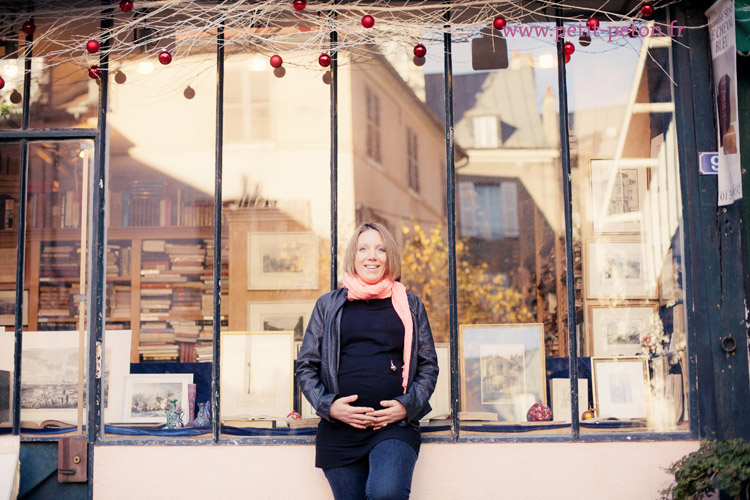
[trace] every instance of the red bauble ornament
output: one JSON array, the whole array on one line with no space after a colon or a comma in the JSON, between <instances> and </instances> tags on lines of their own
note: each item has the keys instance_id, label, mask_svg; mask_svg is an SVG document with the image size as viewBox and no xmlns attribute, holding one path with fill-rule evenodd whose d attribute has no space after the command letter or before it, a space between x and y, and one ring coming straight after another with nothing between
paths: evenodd
<instances>
[{"instance_id":1,"label":"red bauble ornament","mask_svg":"<svg viewBox=\"0 0 750 500\"><path fill-rule=\"evenodd\" d=\"M1 77L0 78L0 90L2 90L4 88L5 84L5 80Z\"/></svg>"},{"instance_id":2,"label":"red bauble ornament","mask_svg":"<svg viewBox=\"0 0 750 500\"><path fill-rule=\"evenodd\" d=\"M100 48L100 44L98 41L94 40L90 40L86 45L86 49L89 53L93 54L99 52Z\"/></svg>"},{"instance_id":3,"label":"red bauble ornament","mask_svg":"<svg viewBox=\"0 0 750 500\"><path fill-rule=\"evenodd\" d=\"M583 35L579 37L579 43L582 47L586 47L590 45L592 40L590 36L586 35Z\"/></svg>"},{"instance_id":4,"label":"red bauble ornament","mask_svg":"<svg viewBox=\"0 0 750 500\"><path fill-rule=\"evenodd\" d=\"M127 80L127 75L123 72L121 70L117 70L114 76L114 79L116 83L120 84L124 84Z\"/></svg>"},{"instance_id":5,"label":"red bauble ornament","mask_svg":"<svg viewBox=\"0 0 750 500\"><path fill-rule=\"evenodd\" d=\"M332 59L331 61L331 56L328 54L324 53L319 56L319 57L318 61L321 67L326 67L330 66Z\"/></svg>"},{"instance_id":6,"label":"red bauble ornament","mask_svg":"<svg viewBox=\"0 0 750 500\"><path fill-rule=\"evenodd\" d=\"M424 57L418 57L416 55L413 59L413 63L417 66L420 67L424 65L426 61Z\"/></svg>"},{"instance_id":7,"label":"red bauble ornament","mask_svg":"<svg viewBox=\"0 0 750 500\"><path fill-rule=\"evenodd\" d=\"M283 63L283 59L278 55L273 55L270 59L270 64L273 68L277 68L281 67Z\"/></svg>"},{"instance_id":8,"label":"red bauble ornament","mask_svg":"<svg viewBox=\"0 0 750 500\"><path fill-rule=\"evenodd\" d=\"M547 405L540 403L534 403L529 409L527 413L527 421L531 422L534 421L552 421L552 413L551 409Z\"/></svg>"},{"instance_id":9,"label":"red bauble ornament","mask_svg":"<svg viewBox=\"0 0 750 500\"><path fill-rule=\"evenodd\" d=\"M654 11L654 6L650 3L646 3L642 6L641 10L641 14L645 17L647 18L653 15Z\"/></svg>"},{"instance_id":10,"label":"red bauble ornament","mask_svg":"<svg viewBox=\"0 0 750 500\"><path fill-rule=\"evenodd\" d=\"M570 62L571 58L571 55L570 54L566 54L565 57L565 62L566 64Z\"/></svg>"},{"instance_id":11,"label":"red bauble ornament","mask_svg":"<svg viewBox=\"0 0 750 500\"><path fill-rule=\"evenodd\" d=\"M134 6L134 5L133 1L127 0L121 0L119 6L121 11L127 13L131 12L133 10Z\"/></svg>"},{"instance_id":12,"label":"red bauble ornament","mask_svg":"<svg viewBox=\"0 0 750 500\"><path fill-rule=\"evenodd\" d=\"M184 91L183 94L185 98L189 100L194 98L196 94L194 89L188 85Z\"/></svg>"},{"instance_id":13,"label":"red bauble ornament","mask_svg":"<svg viewBox=\"0 0 750 500\"><path fill-rule=\"evenodd\" d=\"M572 55L575 51L575 47L573 43L571 42L565 42L563 48L565 54L568 55Z\"/></svg>"},{"instance_id":14,"label":"red bauble ornament","mask_svg":"<svg viewBox=\"0 0 750 500\"><path fill-rule=\"evenodd\" d=\"M35 23L31 20L27 20L22 26L22 30L26 35L31 36L35 33L36 27Z\"/></svg>"},{"instance_id":15,"label":"red bauble ornament","mask_svg":"<svg viewBox=\"0 0 750 500\"><path fill-rule=\"evenodd\" d=\"M503 30L506 26L507 23L505 18L502 16L496 16L493 21L493 27L497 30Z\"/></svg>"},{"instance_id":16,"label":"red bauble ornament","mask_svg":"<svg viewBox=\"0 0 750 500\"><path fill-rule=\"evenodd\" d=\"M370 15L366 15L362 17L361 23L363 27L367 28L371 28L374 26L375 22L374 18Z\"/></svg>"},{"instance_id":17,"label":"red bauble ornament","mask_svg":"<svg viewBox=\"0 0 750 500\"><path fill-rule=\"evenodd\" d=\"M421 58L425 57L427 50L425 46L423 44L419 43L414 47L413 52L415 56Z\"/></svg>"},{"instance_id":18,"label":"red bauble ornament","mask_svg":"<svg viewBox=\"0 0 750 500\"><path fill-rule=\"evenodd\" d=\"M592 30L596 30L598 29L600 25L600 21L594 17L592 17L588 19L586 24L587 24L588 29Z\"/></svg>"},{"instance_id":19,"label":"red bauble ornament","mask_svg":"<svg viewBox=\"0 0 750 500\"><path fill-rule=\"evenodd\" d=\"M15 88L11 94L10 99L11 103L15 104L19 104L23 101L23 97L21 93L16 89Z\"/></svg>"},{"instance_id":20,"label":"red bauble ornament","mask_svg":"<svg viewBox=\"0 0 750 500\"><path fill-rule=\"evenodd\" d=\"M101 69L97 66L99 65L94 65L89 68L88 73L89 77L93 79L97 79L101 78Z\"/></svg>"},{"instance_id":21,"label":"red bauble ornament","mask_svg":"<svg viewBox=\"0 0 750 500\"><path fill-rule=\"evenodd\" d=\"M305 9L306 7L306 0L293 0L293 6L295 10L301 11Z\"/></svg>"},{"instance_id":22,"label":"red bauble ornament","mask_svg":"<svg viewBox=\"0 0 750 500\"><path fill-rule=\"evenodd\" d=\"M172 56L168 51L164 50L158 55L159 62L164 65L166 65L170 64L172 60Z\"/></svg>"}]
</instances>

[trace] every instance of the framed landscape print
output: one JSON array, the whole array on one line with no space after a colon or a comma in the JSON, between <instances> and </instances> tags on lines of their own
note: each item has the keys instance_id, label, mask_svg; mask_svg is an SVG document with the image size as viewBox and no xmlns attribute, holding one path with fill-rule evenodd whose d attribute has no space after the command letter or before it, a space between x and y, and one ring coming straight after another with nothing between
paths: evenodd
<instances>
[{"instance_id":1,"label":"framed landscape print","mask_svg":"<svg viewBox=\"0 0 750 500\"><path fill-rule=\"evenodd\" d=\"M641 340L645 334L654 333L657 314L656 306L645 306L610 307L602 306L594 306L590 307L591 328L593 344L593 356L617 356L621 355L632 356L641 352Z\"/></svg>"},{"instance_id":2,"label":"framed landscape print","mask_svg":"<svg viewBox=\"0 0 750 500\"><path fill-rule=\"evenodd\" d=\"M647 189L647 167L643 166L643 161L622 159L618 160L591 160L591 195L593 233L640 233L643 216L643 202L645 198Z\"/></svg>"},{"instance_id":3,"label":"framed landscape print","mask_svg":"<svg viewBox=\"0 0 750 500\"><path fill-rule=\"evenodd\" d=\"M636 357L591 357L594 406L597 410L597 416L603 418L611 417L624 419L633 418L644 419L648 417L649 399L649 386L648 359L644 356Z\"/></svg>"},{"instance_id":4,"label":"framed landscape print","mask_svg":"<svg viewBox=\"0 0 750 500\"><path fill-rule=\"evenodd\" d=\"M77 423L79 331L53 331L35 332L23 332L21 396L21 419L30 421L59 420L73 424ZM103 402L102 407L105 422L118 422L122 420L123 380L130 370L131 330L107 330L104 337L104 369L102 387ZM0 333L0 370L13 371L14 332ZM87 378L84 373L84 385ZM83 417L86 423L86 411Z\"/></svg>"},{"instance_id":5,"label":"framed landscape print","mask_svg":"<svg viewBox=\"0 0 750 500\"><path fill-rule=\"evenodd\" d=\"M525 421L527 412L531 405L538 402L546 403L545 360L542 324L515 324L483 325L459 325L459 345L462 404L461 410L465 412L488 412L497 414L500 421Z\"/></svg>"},{"instance_id":6,"label":"framed landscape print","mask_svg":"<svg viewBox=\"0 0 750 500\"><path fill-rule=\"evenodd\" d=\"M126 376L124 403L124 422L151 423L166 423L171 400L177 400L177 406L182 412L182 423L186 425L189 419L188 402L188 385L193 383L193 373L187 374L131 374Z\"/></svg>"},{"instance_id":7,"label":"framed landscape print","mask_svg":"<svg viewBox=\"0 0 750 500\"><path fill-rule=\"evenodd\" d=\"M293 408L293 379L294 331L284 332L221 332L221 419L257 418L261 417L283 420Z\"/></svg>"},{"instance_id":8,"label":"framed landscape print","mask_svg":"<svg viewBox=\"0 0 750 500\"><path fill-rule=\"evenodd\" d=\"M318 289L318 243L317 236L313 233L248 233L248 289Z\"/></svg>"},{"instance_id":9,"label":"framed landscape print","mask_svg":"<svg viewBox=\"0 0 750 500\"><path fill-rule=\"evenodd\" d=\"M588 281L588 298L656 298L656 284L653 275L652 263L646 258L647 254L644 250L644 245L638 242L600 241L588 241L586 260L587 264Z\"/></svg>"},{"instance_id":10,"label":"framed landscape print","mask_svg":"<svg viewBox=\"0 0 750 500\"><path fill-rule=\"evenodd\" d=\"M306 327L316 301L303 301L299 302L247 302L248 331L293 331L295 341L302 341Z\"/></svg>"}]
</instances>

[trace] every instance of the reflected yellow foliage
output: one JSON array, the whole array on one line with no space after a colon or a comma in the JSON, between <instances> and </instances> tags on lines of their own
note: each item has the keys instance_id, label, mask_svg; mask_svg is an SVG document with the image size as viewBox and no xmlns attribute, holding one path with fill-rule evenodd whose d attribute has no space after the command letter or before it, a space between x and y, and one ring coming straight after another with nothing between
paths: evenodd
<instances>
[{"instance_id":1,"label":"reflected yellow foliage","mask_svg":"<svg viewBox=\"0 0 750 500\"><path fill-rule=\"evenodd\" d=\"M434 337L436 342L447 342L449 329L448 248L446 240L443 236L443 229L440 225L426 232L419 224L412 227L402 226L402 232L406 239L402 261L402 281L407 288L423 300L429 317ZM505 286L501 275L494 275L488 271L486 263L476 264L466 258L466 249L463 241L457 240L456 245L457 300L458 324L513 323L526 323L535 321L534 313L525 305L523 293Z\"/></svg>"}]
</instances>

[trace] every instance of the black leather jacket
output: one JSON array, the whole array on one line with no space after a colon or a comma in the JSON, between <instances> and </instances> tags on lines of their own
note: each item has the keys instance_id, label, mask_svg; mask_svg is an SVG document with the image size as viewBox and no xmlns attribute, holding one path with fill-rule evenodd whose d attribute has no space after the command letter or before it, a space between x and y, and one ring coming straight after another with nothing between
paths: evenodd
<instances>
[{"instance_id":1,"label":"black leather jacket","mask_svg":"<svg viewBox=\"0 0 750 500\"><path fill-rule=\"evenodd\" d=\"M311 316L298 357L296 372L297 380L304 395L322 418L332 421L329 413L331 404L337 396L348 396L338 393L338 376L340 345L340 325L343 305L347 300L347 290L343 287L319 297ZM413 338L407 392L394 398L403 404L407 413L406 420L399 425L418 424L418 420L432 410L428 402L434 390L438 375L437 357L427 315L422 301L415 295L407 291L407 295L413 323Z\"/></svg>"}]
</instances>

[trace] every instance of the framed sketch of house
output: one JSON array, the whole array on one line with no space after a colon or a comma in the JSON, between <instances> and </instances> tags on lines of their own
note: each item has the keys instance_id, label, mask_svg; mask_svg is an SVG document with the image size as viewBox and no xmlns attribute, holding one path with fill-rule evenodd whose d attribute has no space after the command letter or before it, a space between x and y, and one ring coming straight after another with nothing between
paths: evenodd
<instances>
[{"instance_id":1,"label":"framed sketch of house","mask_svg":"<svg viewBox=\"0 0 750 500\"><path fill-rule=\"evenodd\" d=\"M249 419L261 417L283 420L293 408L293 379L294 331L276 331L272 332L221 332L221 415L223 419Z\"/></svg>"},{"instance_id":2,"label":"framed sketch of house","mask_svg":"<svg viewBox=\"0 0 750 500\"><path fill-rule=\"evenodd\" d=\"M641 242L625 241L588 241L586 256L587 288L588 298L656 298L656 282L653 271L653 264L648 258L649 253L645 251L645 247Z\"/></svg>"},{"instance_id":3,"label":"framed sketch of house","mask_svg":"<svg viewBox=\"0 0 750 500\"><path fill-rule=\"evenodd\" d=\"M30 331L24 332L22 345L21 420L38 421L53 419L75 424L77 422L79 349L79 331ZM120 422L122 418L123 384L125 376L129 374L130 364L131 330L110 330L105 332L103 361L102 408L105 422ZM14 332L0 333L0 370L13 371ZM86 422L86 412L84 412L84 425ZM84 372L84 386L87 379Z\"/></svg>"},{"instance_id":4,"label":"framed sketch of house","mask_svg":"<svg viewBox=\"0 0 750 500\"><path fill-rule=\"evenodd\" d=\"M193 383L193 373L181 374L131 374L126 376L124 402L124 422L151 423L167 423L167 414L173 401L176 401L178 411L182 411L181 418L183 425L189 421L188 400L188 385Z\"/></svg>"},{"instance_id":5,"label":"framed sketch of house","mask_svg":"<svg viewBox=\"0 0 750 500\"><path fill-rule=\"evenodd\" d=\"M247 302L248 331L293 331L295 341L302 341L311 314L316 301L298 301L294 302Z\"/></svg>"},{"instance_id":6,"label":"framed sketch of house","mask_svg":"<svg viewBox=\"0 0 750 500\"><path fill-rule=\"evenodd\" d=\"M318 289L318 239L314 233L248 233L248 289Z\"/></svg>"},{"instance_id":7,"label":"framed sketch of house","mask_svg":"<svg viewBox=\"0 0 750 500\"><path fill-rule=\"evenodd\" d=\"M538 402L546 403L545 358L542 324L478 324L478 325L459 325L459 346L462 411L497 413L499 421L525 421L527 412L531 405Z\"/></svg>"},{"instance_id":8,"label":"framed sketch of house","mask_svg":"<svg viewBox=\"0 0 750 500\"><path fill-rule=\"evenodd\" d=\"M657 313L656 306L647 305L643 306L620 306L616 307L596 306L590 306L590 314L593 350L593 356L632 356L641 353L641 341L644 335L655 332Z\"/></svg>"},{"instance_id":9,"label":"framed sketch of house","mask_svg":"<svg viewBox=\"0 0 750 500\"><path fill-rule=\"evenodd\" d=\"M608 233L640 233L643 219L643 204L647 190L647 179L648 169L643 160L637 159L621 159L617 160L591 160L591 217L593 234Z\"/></svg>"}]
</instances>

